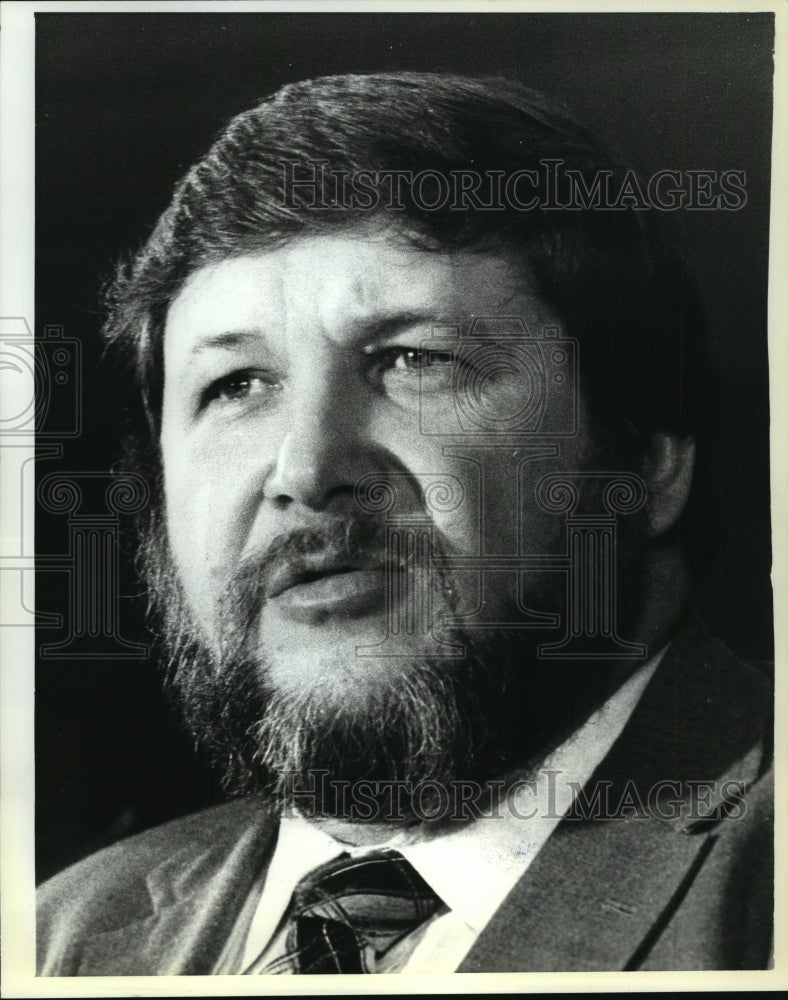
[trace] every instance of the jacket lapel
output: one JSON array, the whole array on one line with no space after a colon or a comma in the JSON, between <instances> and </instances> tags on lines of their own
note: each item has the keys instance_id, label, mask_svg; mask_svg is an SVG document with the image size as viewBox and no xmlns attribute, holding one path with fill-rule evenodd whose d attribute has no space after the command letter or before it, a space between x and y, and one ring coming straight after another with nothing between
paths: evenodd
<instances>
[{"instance_id":1,"label":"jacket lapel","mask_svg":"<svg viewBox=\"0 0 788 1000\"><path fill-rule=\"evenodd\" d=\"M97 970L111 969L113 975L202 975L211 974L242 907L256 880L263 875L272 855L276 836L277 818L257 808L241 825L222 832L213 843L196 852L193 844L184 844L163 863L149 873L146 878L150 907L121 928L97 935L81 943L80 974L97 975Z\"/></svg>"},{"instance_id":2,"label":"jacket lapel","mask_svg":"<svg viewBox=\"0 0 788 1000\"><path fill-rule=\"evenodd\" d=\"M485 929L457 971L463 972L584 971L625 969L673 899L702 863L707 836L689 838L652 820L632 819L603 822L564 822L541 851L523 878Z\"/></svg>"},{"instance_id":3,"label":"jacket lapel","mask_svg":"<svg viewBox=\"0 0 788 1000\"><path fill-rule=\"evenodd\" d=\"M458 971L582 971L636 969L700 870L713 844L711 833L733 791L726 791L726 778L750 783L758 778L764 766L763 733L768 730L769 705L762 679L735 659L726 648L708 637L692 619L681 631L648 686L619 740L586 785L586 803L598 789L614 813L568 814L470 950ZM704 803L704 822L690 803L691 781L715 782ZM663 796L654 798L654 788L671 781Z\"/></svg>"}]
</instances>

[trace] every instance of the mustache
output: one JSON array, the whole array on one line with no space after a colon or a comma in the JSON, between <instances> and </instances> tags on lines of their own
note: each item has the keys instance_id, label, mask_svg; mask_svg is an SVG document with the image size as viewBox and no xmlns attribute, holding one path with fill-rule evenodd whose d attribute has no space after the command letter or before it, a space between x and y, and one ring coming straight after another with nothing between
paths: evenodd
<instances>
[{"instance_id":1,"label":"mustache","mask_svg":"<svg viewBox=\"0 0 788 1000\"><path fill-rule=\"evenodd\" d=\"M222 643L224 651L238 653L246 636L254 626L264 604L293 583L331 573L362 569L396 569L406 575L418 568L428 568L446 596L453 596L454 590L443 571L432 564L431 554L447 552L447 543L432 526L430 552L425 556L424 547L409 543L402 535L392 539L387 522L361 517L332 517L317 525L292 529L276 536L262 551L250 554L238 565L219 599L219 620L227 624Z\"/></svg>"},{"instance_id":2,"label":"mustache","mask_svg":"<svg viewBox=\"0 0 788 1000\"><path fill-rule=\"evenodd\" d=\"M315 527L296 528L275 537L262 552L249 555L238 566L229 584L227 598L231 599L243 593L252 592L256 602L264 602L272 597L283 575L293 576L321 571L330 572L342 567L357 568L383 567L387 561L385 524L357 518L341 518L325 522Z\"/></svg>"}]
</instances>

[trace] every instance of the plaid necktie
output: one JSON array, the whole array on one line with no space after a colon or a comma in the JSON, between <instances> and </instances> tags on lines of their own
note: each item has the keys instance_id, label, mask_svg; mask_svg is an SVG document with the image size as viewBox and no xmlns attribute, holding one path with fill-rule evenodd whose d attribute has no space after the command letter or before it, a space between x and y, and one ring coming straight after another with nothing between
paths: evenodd
<instances>
[{"instance_id":1,"label":"plaid necktie","mask_svg":"<svg viewBox=\"0 0 788 1000\"><path fill-rule=\"evenodd\" d=\"M260 968L255 962L247 974L319 973L324 974L370 973L375 971L375 963L397 942L434 914L443 903L407 861L396 851L385 849L354 860L346 855L321 866L301 880L294 890L286 946L286 954Z\"/></svg>"}]
</instances>

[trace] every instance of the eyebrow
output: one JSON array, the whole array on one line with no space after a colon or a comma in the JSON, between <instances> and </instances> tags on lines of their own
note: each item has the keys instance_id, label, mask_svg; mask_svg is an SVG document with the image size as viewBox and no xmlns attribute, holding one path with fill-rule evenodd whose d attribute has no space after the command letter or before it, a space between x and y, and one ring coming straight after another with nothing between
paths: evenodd
<instances>
[{"instance_id":1,"label":"eyebrow","mask_svg":"<svg viewBox=\"0 0 788 1000\"><path fill-rule=\"evenodd\" d=\"M192 356L214 349L232 349L250 341L259 341L261 333L251 330L234 330L204 337L191 346L189 352Z\"/></svg>"},{"instance_id":2,"label":"eyebrow","mask_svg":"<svg viewBox=\"0 0 788 1000\"><path fill-rule=\"evenodd\" d=\"M361 339L372 341L382 340L395 335L411 327L427 323L435 324L439 321L433 313L406 310L398 312L362 317L351 323L354 333Z\"/></svg>"},{"instance_id":3,"label":"eyebrow","mask_svg":"<svg viewBox=\"0 0 788 1000\"><path fill-rule=\"evenodd\" d=\"M385 339L411 327L427 323L434 324L440 322L433 313L406 310L397 312L358 317L349 321L349 326L358 340L377 341ZM251 342L258 342L265 332L261 329L241 329L225 331L200 338L189 350L190 355L197 355L215 349L230 350Z\"/></svg>"}]
</instances>

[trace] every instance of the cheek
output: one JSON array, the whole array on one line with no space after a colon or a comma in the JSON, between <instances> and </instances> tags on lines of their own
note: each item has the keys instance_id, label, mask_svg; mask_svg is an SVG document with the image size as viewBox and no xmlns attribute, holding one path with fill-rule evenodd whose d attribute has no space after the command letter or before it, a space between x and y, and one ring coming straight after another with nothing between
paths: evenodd
<instances>
[{"instance_id":1,"label":"cheek","mask_svg":"<svg viewBox=\"0 0 788 1000\"><path fill-rule=\"evenodd\" d=\"M206 517L206 507L198 491L189 489L187 481L174 481L172 477L165 477L167 529L173 558L182 584L193 609L197 610L200 618L204 621L207 608L202 605L206 597L206 582L211 580L206 557L210 549L208 534L210 519Z\"/></svg>"},{"instance_id":2,"label":"cheek","mask_svg":"<svg viewBox=\"0 0 788 1000\"><path fill-rule=\"evenodd\" d=\"M247 523L249 506L241 502L243 486L226 465L218 466L216 462L207 462L183 448L174 452L164 452L166 513L168 534L173 557L183 586L192 606L204 620L238 560L248 529Z\"/></svg>"},{"instance_id":3,"label":"cheek","mask_svg":"<svg viewBox=\"0 0 788 1000\"><path fill-rule=\"evenodd\" d=\"M462 503L452 512L432 512L436 526L457 552L472 555L513 555L520 554L538 554L552 552L563 543L563 522L561 518L540 508L536 500L536 486L543 476L560 470L566 464L555 456L534 456L524 462L525 448L493 450L470 447L461 449L475 460L462 461L456 458L438 458L433 467L460 481L463 495Z\"/></svg>"}]
</instances>

